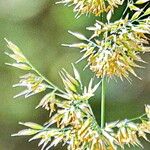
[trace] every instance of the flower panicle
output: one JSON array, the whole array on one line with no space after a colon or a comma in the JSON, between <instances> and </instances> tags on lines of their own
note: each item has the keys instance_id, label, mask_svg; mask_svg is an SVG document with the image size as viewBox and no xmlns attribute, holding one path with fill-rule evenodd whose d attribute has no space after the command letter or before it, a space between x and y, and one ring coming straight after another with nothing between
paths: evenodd
<instances>
[{"instance_id":1,"label":"flower panicle","mask_svg":"<svg viewBox=\"0 0 150 150\"><path fill-rule=\"evenodd\" d=\"M74 76L70 75L64 68L60 73L60 75L64 84L65 90L64 92L58 91L59 90L52 85L53 84L48 84L47 80L32 66L24 56L19 48L16 46L11 42L9 42L9 48L15 53L13 54L18 54L22 56L26 61L25 63L29 65L33 69L30 71L35 71L35 73L30 72L20 77L20 79L19 83L13 85L13 87L24 87L27 89L13 97L16 98L23 95L27 98L38 93L45 91L50 89L49 93L45 95L36 107L37 108L41 107L49 111L50 111L50 121L48 121L48 125L54 124L56 123L58 127L62 128L66 126L72 125L73 119L74 121L74 125L78 126L80 122L84 122L84 118L87 118L87 116L91 116L93 115L90 109L89 110L88 100L92 97L99 86L100 82L93 86L94 79L91 79L88 86L83 86L79 72L73 64L72 65ZM36 133L33 129L29 129L29 130L22 131L18 133L18 135L22 135L26 133L31 134L30 131L34 131L31 133ZM18 64L20 61L16 60ZM27 125L28 123L24 124Z\"/></svg>"},{"instance_id":2,"label":"flower panicle","mask_svg":"<svg viewBox=\"0 0 150 150\"><path fill-rule=\"evenodd\" d=\"M64 91L63 91L57 87L42 75L27 59L23 54L21 50L14 44L6 39L5 39L7 43L7 47L12 51L10 52L5 52L6 56L7 55L14 60L15 60L15 63L6 63L6 65L12 66L18 68L27 72L29 72L28 73L20 77L20 79L19 83L13 85L13 87L26 87L26 89L22 92L18 94L15 96L13 97L16 98L24 95L25 97L26 98L27 98L38 93L43 92L47 89L55 90L56 91L60 93L64 93Z\"/></svg>"},{"instance_id":3,"label":"flower panicle","mask_svg":"<svg viewBox=\"0 0 150 150\"><path fill-rule=\"evenodd\" d=\"M24 95L25 97L26 98L41 92L46 90L48 88L53 88L53 87L45 83L43 78L40 76L33 73L28 73L20 77L20 79L19 83L13 85L13 87L26 87L26 89L22 92L13 97L16 98L20 96ZM27 59L23 54L21 50L14 44L6 39L5 39L8 47L11 51L10 53L6 52L4 53L7 55L11 58L15 60L15 63L6 63L6 65L8 65L21 69L21 70L30 71L30 72L34 70L33 66L31 65Z\"/></svg>"},{"instance_id":4,"label":"flower panicle","mask_svg":"<svg viewBox=\"0 0 150 150\"><path fill-rule=\"evenodd\" d=\"M71 103L64 109L59 110L57 114L52 117L48 123L43 126L31 122L19 123L29 128L20 131L12 136L23 136L28 135L32 136L29 141L40 139L39 146L42 146L42 149L48 150L52 147L57 145L58 143L62 142L64 146L66 143L68 150L82 149L83 150L89 149L92 150L98 149L99 150L103 149L108 150L106 149L117 150L119 147L124 148L126 144L128 146L132 145L137 146L143 148L143 147L140 141L141 137L149 142L149 141L146 135L150 133L150 124L148 116L149 116L149 105L145 105L145 114L135 119L126 119L122 121L117 121L105 124L105 128L100 128L96 121L88 111L82 107L83 103ZM57 123L57 128L50 127L53 123ZM85 102L85 104L88 109L88 106Z\"/></svg>"},{"instance_id":5,"label":"flower panicle","mask_svg":"<svg viewBox=\"0 0 150 150\"><path fill-rule=\"evenodd\" d=\"M56 146L60 143L67 146L67 150L116 150L119 148L123 148L131 145L143 148L143 147L140 141L141 136L146 141L150 142L147 136L150 132L150 106L145 104L145 114L139 117L132 119L126 119L122 121L117 121L105 124L103 128L99 126L95 118L89 103L90 98L94 96L94 94L101 82L94 85L94 80L92 77L87 87L83 85L81 79L80 74L73 64L72 65L74 75L70 75L64 68L60 72L60 76L63 82L65 91L60 89L48 80L35 69L22 53L20 49L10 41L6 40L8 47L11 51L11 53L5 53L10 57L15 60L15 63L8 63L6 64L31 72L20 77L20 82L12 87L24 87L27 89L14 97L14 98L24 95L26 98L49 89L50 90L42 99L36 107L37 108L41 107L49 111L50 110L49 119L43 126L32 122L20 122L19 124L24 125L26 128L11 136L32 136L29 141L40 139L38 146L42 146L41 150L48 150ZM102 13L106 13L107 24L97 20L93 27L88 27L87 29L94 33L88 38L80 33L69 31L68 32L83 42L79 43L71 44L64 44L62 45L80 49L83 55L77 62L87 58L88 63L85 68L88 66L97 76L102 78L106 76L111 78L111 77L116 76L121 78L126 77L129 81L129 73L131 73L135 76L138 77L134 70L135 67L142 67L136 63L139 62L144 62L139 55L141 53L149 52L149 45L150 41L148 37L150 33L150 17L146 18L150 13L150 9L146 7L140 8L137 6L141 4L145 4L150 0L138 0L134 3L130 0L127 8L134 12L130 19L128 14L124 17L125 11L121 19L112 23L111 18L115 8L123 4L124 0L106 0L108 1L100 0L62 0L59 2L69 6L74 5L74 10L77 14L77 18L84 14L93 14L97 16L101 15ZM54 124L55 128L52 127Z\"/></svg>"},{"instance_id":6,"label":"flower panicle","mask_svg":"<svg viewBox=\"0 0 150 150\"><path fill-rule=\"evenodd\" d=\"M142 53L149 52L150 48L149 46L150 42L148 35L150 35L150 19L149 17L145 19L139 19L140 15L136 17L131 17L131 20L128 16L123 19L121 19L112 23L105 23L98 21L96 21L95 25L92 27L88 27L87 30L93 31L93 35L88 39L89 38L82 39L82 43L63 45L66 46L78 48L84 53L82 57L76 62L79 62L84 59L87 59L88 63L87 66L90 66L90 69L98 76L96 77L101 77L101 78L105 76L110 77L110 78L116 76L122 79L124 77L129 80L130 80L129 73L131 73L136 77L141 78L135 73L134 68L137 67L143 68L139 64L138 66L137 62L144 62L140 56L139 54ZM80 38L71 32L71 34L80 39ZM144 14L146 13L142 14L141 15L146 15ZM80 35L79 32L78 35Z\"/></svg>"},{"instance_id":7,"label":"flower panicle","mask_svg":"<svg viewBox=\"0 0 150 150\"><path fill-rule=\"evenodd\" d=\"M25 88L27 89L13 97L16 98L23 95L26 97L24 98L26 98L36 94L45 91L46 89L50 89L53 91L50 93L54 93L58 96L67 99L72 100L70 99L87 100L94 95L93 94L96 90L98 87L100 83L99 83L93 87L92 88L93 82L93 78L90 82L88 88L86 87L83 88L83 86L81 80L80 75L78 71L72 63L72 66L74 74L74 77L72 76L64 69L60 72L60 75L64 84L64 85L66 92L63 91L58 89L57 87L50 82L37 71L26 58L21 51L16 45L11 42L7 40L7 42L9 49L14 53L12 54L6 53L8 56L14 59L15 59L16 63L10 64L11 63L7 63L7 65L10 65L30 72L20 77L20 82L12 86L15 87L27 87ZM40 103L38 107L42 106L43 105L47 110L47 103L49 103L45 101L49 98L44 98L42 102ZM76 33L75 35L81 38L82 36ZM34 73L29 73L31 72L36 72Z\"/></svg>"}]
</instances>

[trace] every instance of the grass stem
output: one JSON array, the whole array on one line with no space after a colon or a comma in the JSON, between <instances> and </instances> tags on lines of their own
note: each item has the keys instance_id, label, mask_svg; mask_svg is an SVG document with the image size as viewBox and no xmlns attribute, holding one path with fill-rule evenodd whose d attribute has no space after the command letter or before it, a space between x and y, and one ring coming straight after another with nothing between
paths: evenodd
<instances>
[{"instance_id":1,"label":"grass stem","mask_svg":"<svg viewBox=\"0 0 150 150\"><path fill-rule=\"evenodd\" d=\"M104 77L103 77L102 81L102 85L101 96L101 128L103 128L105 124L105 101L106 87L106 81Z\"/></svg>"}]
</instances>

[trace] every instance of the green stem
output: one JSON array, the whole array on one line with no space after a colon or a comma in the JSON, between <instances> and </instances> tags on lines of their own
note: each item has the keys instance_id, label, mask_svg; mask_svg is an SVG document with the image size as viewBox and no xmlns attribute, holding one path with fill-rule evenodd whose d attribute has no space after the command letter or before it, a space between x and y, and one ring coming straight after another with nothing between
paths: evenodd
<instances>
[{"instance_id":1,"label":"green stem","mask_svg":"<svg viewBox=\"0 0 150 150\"><path fill-rule=\"evenodd\" d=\"M129 7L128 6L129 2L130 3L132 2L129 0L127 1L127 5L123 12L122 17L124 17L124 16L127 11Z\"/></svg>"},{"instance_id":2,"label":"green stem","mask_svg":"<svg viewBox=\"0 0 150 150\"><path fill-rule=\"evenodd\" d=\"M106 82L104 76L102 80L102 84L101 97L101 128L103 128L105 124L105 98L106 86Z\"/></svg>"},{"instance_id":3,"label":"green stem","mask_svg":"<svg viewBox=\"0 0 150 150\"><path fill-rule=\"evenodd\" d=\"M63 94L65 94L65 92L59 88L51 82L38 71L28 60L28 64L32 69L34 71L46 82L51 86L53 86L51 87Z\"/></svg>"},{"instance_id":4,"label":"green stem","mask_svg":"<svg viewBox=\"0 0 150 150\"><path fill-rule=\"evenodd\" d=\"M140 116L129 120L129 122L135 121L141 119L147 115L145 114L144 114Z\"/></svg>"},{"instance_id":5,"label":"green stem","mask_svg":"<svg viewBox=\"0 0 150 150\"><path fill-rule=\"evenodd\" d=\"M91 114L94 118L96 120L95 116L89 103L88 104L89 109L91 113Z\"/></svg>"}]
</instances>

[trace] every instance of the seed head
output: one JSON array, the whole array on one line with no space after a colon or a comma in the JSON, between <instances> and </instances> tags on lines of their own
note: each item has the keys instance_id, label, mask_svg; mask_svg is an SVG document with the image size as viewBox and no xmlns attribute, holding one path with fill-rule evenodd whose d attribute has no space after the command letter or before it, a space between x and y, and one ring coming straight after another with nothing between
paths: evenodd
<instances>
[{"instance_id":1,"label":"seed head","mask_svg":"<svg viewBox=\"0 0 150 150\"><path fill-rule=\"evenodd\" d=\"M114 9L115 8L119 6L117 5L122 5L124 1L125 0L106 0L108 1L104 0L62 0L56 3L61 3L66 5L71 6L73 5L74 7L73 11L77 13L76 17L78 17L83 14L89 14L91 13L97 16L99 16L101 13L110 11L110 9L113 13Z\"/></svg>"}]
</instances>

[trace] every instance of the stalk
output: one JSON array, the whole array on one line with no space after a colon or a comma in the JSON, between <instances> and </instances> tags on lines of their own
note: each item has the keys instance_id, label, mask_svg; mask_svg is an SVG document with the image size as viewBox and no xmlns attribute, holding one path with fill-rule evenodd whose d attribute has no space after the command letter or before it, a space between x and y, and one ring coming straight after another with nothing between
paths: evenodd
<instances>
[{"instance_id":1,"label":"stalk","mask_svg":"<svg viewBox=\"0 0 150 150\"><path fill-rule=\"evenodd\" d=\"M105 124L105 101L106 87L106 81L104 77L103 76L102 83L101 96L101 128L103 128Z\"/></svg>"},{"instance_id":2,"label":"stalk","mask_svg":"<svg viewBox=\"0 0 150 150\"><path fill-rule=\"evenodd\" d=\"M59 88L51 82L38 71L27 59L28 64L32 69L34 71L46 82L56 90L63 94L65 94L65 92Z\"/></svg>"}]
</instances>

